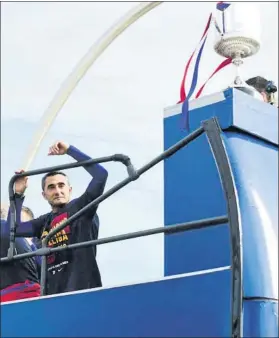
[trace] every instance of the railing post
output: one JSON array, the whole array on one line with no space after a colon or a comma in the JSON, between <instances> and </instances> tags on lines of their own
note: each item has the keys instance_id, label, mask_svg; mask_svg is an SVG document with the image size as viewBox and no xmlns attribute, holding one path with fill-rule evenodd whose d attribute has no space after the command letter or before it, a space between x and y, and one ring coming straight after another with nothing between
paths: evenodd
<instances>
[{"instance_id":1,"label":"railing post","mask_svg":"<svg viewBox=\"0 0 279 338\"><path fill-rule=\"evenodd\" d=\"M11 179L9 183L8 191L9 195L10 205L10 245L9 247L7 256L11 259L14 255L15 244L16 224L16 208L15 199L14 188L14 184L18 176L19 175L14 175Z\"/></svg>"},{"instance_id":2,"label":"railing post","mask_svg":"<svg viewBox=\"0 0 279 338\"><path fill-rule=\"evenodd\" d=\"M41 267L41 275L40 280L41 292L41 296L44 296L46 292L47 274L47 256L45 255L42 256ZM47 243L44 238L44 240L42 242L42 249L45 249L47 245Z\"/></svg>"}]
</instances>

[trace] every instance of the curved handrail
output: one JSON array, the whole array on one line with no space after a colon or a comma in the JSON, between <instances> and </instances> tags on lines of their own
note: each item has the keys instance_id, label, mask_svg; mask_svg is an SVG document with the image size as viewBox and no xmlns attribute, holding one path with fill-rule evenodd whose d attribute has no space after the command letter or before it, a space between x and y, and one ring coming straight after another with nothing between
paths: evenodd
<instances>
[{"instance_id":1,"label":"curved handrail","mask_svg":"<svg viewBox=\"0 0 279 338\"><path fill-rule=\"evenodd\" d=\"M8 258L12 258L14 255L15 240L16 226L16 210L15 199L14 184L17 179L21 177L32 176L50 172L53 171L58 171L68 169L75 168L92 164L96 163L115 162L120 162L126 166L128 174L130 181L134 181L137 177L137 173L133 166L129 157L125 155L121 154L115 154L115 155L94 159L85 160L85 161L71 163L69 164L54 166L44 168L20 173L13 176L10 180L8 189L10 202L10 217L11 221L10 228L10 246L8 252Z\"/></svg>"},{"instance_id":2,"label":"curved handrail","mask_svg":"<svg viewBox=\"0 0 279 338\"><path fill-rule=\"evenodd\" d=\"M216 162L224 192L226 197L230 229L231 247L232 284L232 300L231 309L232 313L231 334L231 338L239 338L243 336L243 320L242 316L243 300L243 263L242 240L242 230L240 213L238 199L234 180L230 164L224 144L221 135L221 129L216 117L203 122L202 124L214 157Z\"/></svg>"}]
</instances>

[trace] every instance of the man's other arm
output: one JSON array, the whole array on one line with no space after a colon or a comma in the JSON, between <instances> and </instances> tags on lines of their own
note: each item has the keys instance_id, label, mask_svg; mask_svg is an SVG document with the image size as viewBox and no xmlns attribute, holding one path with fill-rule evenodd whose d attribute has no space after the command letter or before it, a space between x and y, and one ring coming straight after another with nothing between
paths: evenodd
<instances>
[{"instance_id":1,"label":"man's other arm","mask_svg":"<svg viewBox=\"0 0 279 338\"><path fill-rule=\"evenodd\" d=\"M16 236L19 237L40 237L42 228L44 227L45 223L46 215L41 216L38 218L25 222L21 222L21 211L24 199L24 196L21 196L16 194L15 200L16 210ZM10 209L9 209L7 221L9 225L11 221L11 216Z\"/></svg>"}]
</instances>

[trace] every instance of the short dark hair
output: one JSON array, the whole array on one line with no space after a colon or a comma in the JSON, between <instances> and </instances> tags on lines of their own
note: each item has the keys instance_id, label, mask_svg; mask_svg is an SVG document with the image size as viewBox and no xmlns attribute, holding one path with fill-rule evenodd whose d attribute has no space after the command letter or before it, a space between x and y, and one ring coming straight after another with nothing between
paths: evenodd
<instances>
[{"instance_id":1,"label":"short dark hair","mask_svg":"<svg viewBox=\"0 0 279 338\"><path fill-rule=\"evenodd\" d=\"M256 77L251 78L246 81L246 83L250 86L251 86L257 90L257 91L261 93L266 91L267 84L270 82L264 78L260 76L256 76Z\"/></svg>"},{"instance_id":2,"label":"short dark hair","mask_svg":"<svg viewBox=\"0 0 279 338\"><path fill-rule=\"evenodd\" d=\"M28 207L24 206L23 205L21 211L23 211L27 213L31 218L32 219L36 218L34 216L34 215L33 211Z\"/></svg>"},{"instance_id":3,"label":"short dark hair","mask_svg":"<svg viewBox=\"0 0 279 338\"><path fill-rule=\"evenodd\" d=\"M58 175L62 175L66 177L68 176L64 173L59 171L52 171L54 172L50 172L44 175L42 179L41 186L42 184L42 190L44 190L45 186L45 184L47 177L50 177Z\"/></svg>"}]
</instances>

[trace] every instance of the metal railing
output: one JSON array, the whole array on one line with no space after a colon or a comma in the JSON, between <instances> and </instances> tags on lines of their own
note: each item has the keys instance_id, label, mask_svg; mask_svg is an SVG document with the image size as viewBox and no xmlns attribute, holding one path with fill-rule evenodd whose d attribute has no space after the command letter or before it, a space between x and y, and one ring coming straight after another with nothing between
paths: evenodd
<instances>
[{"instance_id":1,"label":"metal railing","mask_svg":"<svg viewBox=\"0 0 279 338\"><path fill-rule=\"evenodd\" d=\"M242 338L242 247L241 228L238 204L234 182L229 162L224 145L222 140L220 127L216 118L213 118L202 123L202 126L178 142L141 168L136 170L127 156L121 154L79 162L30 171L14 175L11 179L9 185L10 211L11 228L10 233L10 245L7 257L1 258L0 263L4 263L36 256L42 256L41 277L41 295L45 294L47 266L46 257L55 252L66 250L72 250L130 239L162 233L171 234L183 231L199 229L206 227L229 223L231 243L232 294L231 298L232 302L231 307L232 316L231 321L231 338ZM89 209L99 204L116 192L131 182L137 179L144 173L163 160L169 157L194 140L205 132L217 165L227 202L228 216L223 216L167 226L99 239L73 244L67 246L52 248L48 248L47 244L50 239L72 222L82 215ZM16 211L14 187L15 181L20 177L37 175L53 171L63 170L88 165L94 163L105 163L103 162L116 161L123 163L126 167L128 172L128 177L113 187L91 202L51 231L42 241L42 248L29 253L14 255L14 250L16 230Z\"/></svg>"}]
</instances>

